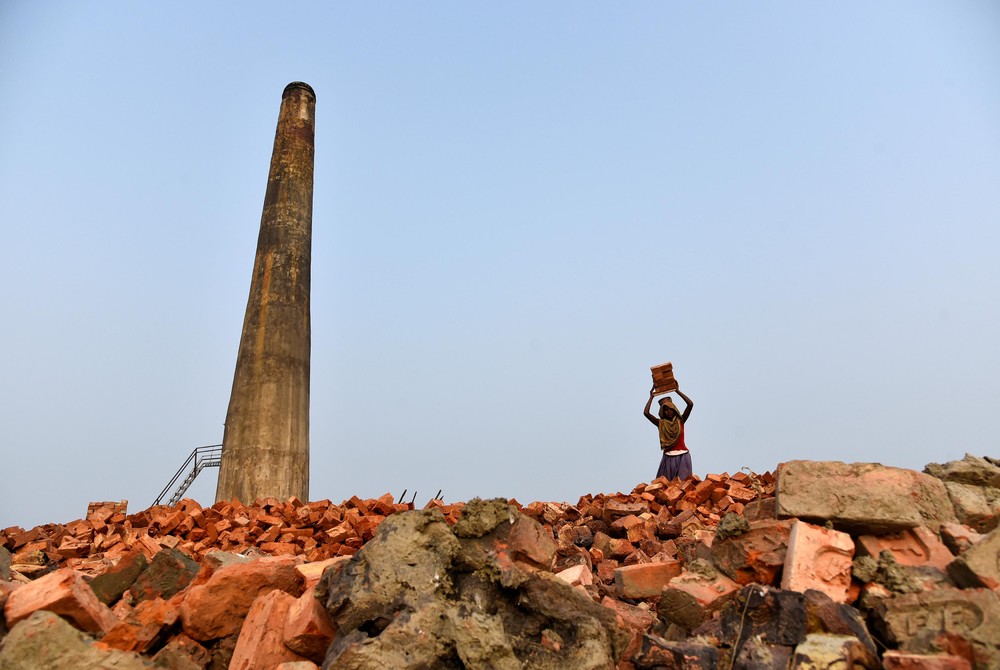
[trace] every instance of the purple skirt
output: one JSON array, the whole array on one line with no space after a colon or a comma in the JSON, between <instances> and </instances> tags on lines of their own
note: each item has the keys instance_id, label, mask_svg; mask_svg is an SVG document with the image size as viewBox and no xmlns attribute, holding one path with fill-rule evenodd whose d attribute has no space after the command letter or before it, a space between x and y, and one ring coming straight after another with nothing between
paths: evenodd
<instances>
[{"instance_id":1,"label":"purple skirt","mask_svg":"<svg viewBox=\"0 0 1000 670\"><path fill-rule=\"evenodd\" d=\"M692 476L692 468L690 452L686 450L683 454L672 456L663 453L657 473L657 477L664 477L668 480L678 479L683 480Z\"/></svg>"}]
</instances>

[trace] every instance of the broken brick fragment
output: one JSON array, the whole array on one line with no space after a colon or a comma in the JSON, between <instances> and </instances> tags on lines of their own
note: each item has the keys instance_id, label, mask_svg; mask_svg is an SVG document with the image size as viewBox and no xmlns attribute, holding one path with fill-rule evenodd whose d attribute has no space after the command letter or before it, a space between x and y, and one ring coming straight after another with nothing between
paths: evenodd
<instances>
[{"instance_id":1,"label":"broken brick fragment","mask_svg":"<svg viewBox=\"0 0 1000 670\"><path fill-rule=\"evenodd\" d=\"M181 609L184 631L195 640L205 641L228 636L239 632L247 612L258 595L274 590L279 590L297 597L303 592L302 578L294 568L302 561L296 557L266 557L247 563L237 563L218 570L203 584L192 586L186 594Z\"/></svg>"},{"instance_id":2,"label":"broken brick fragment","mask_svg":"<svg viewBox=\"0 0 1000 670\"><path fill-rule=\"evenodd\" d=\"M285 627L288 616L288 611L295 602L294 597L280 590L272 590L257 597L253 602L244 619L233 655L228 667L232 670L271 670L280 663L303 660L301 656L284 645Z\"/></svg>"},{"instance_id":3,"label":"broken brick fragment","mask_svg":"<svg viewBox=\"0 0 1000 670\"><path fill-rule=\"evenodd\" d=\"M627 598L642 598L659 596L666 585L681 573L681 565L679 561L666 561L668 562L628 565L615 569L614 576L616 589L621 596Z\"/></svg>"},{"instance_id":4,"label":"broken brick fragment","mask_svg":"<svg viewBox=\"0 0 1000 670\"><path fill-rule=\"evenodd\" d=\"M617 615L617 620L629 633L631 637L623 655L626 659L631 658L640 651L643 636L652 628L656 621L655 615L649 610L636 606L605 596L601 601L602 605L612 610Z\"/></svg>"},{"instance_id":5,"label":"broken brick fragment","mask_svg":"<svg viewBox=\"0 0 1000 670\"><path fill-rule=\"evenodd\" d=\"M208 667L211 660L211 654L206 648L183 633L179 633L170 639L153 657L154 667L182 670L200 670Z\"/></svg>"},{"instance_id":6,"label":"broken brick fragment","mask_svg":"<svg viewBox=\"0 0 1000 670\"><path fill-rule=\"evenodd\" d=\"M964 551L947 566L948 573L959 586L970 588L982 587L1000 591L1000 527L985 535L979 542Z\"/></svg>"},{"instance_id":7,"label":"broken brick fragment","mask_svg":"<svg viewBox=\"0 0 1000 670\"><path fill-rule=\"evenodd\" d=\"M787 552L791 525L789 521L763 520L750 523L750 530L742 534L714 541L710 551L711 559L718 569L736 582L744 585L754 583L765 585L774 585L783 566Z\"/></svg>"},{"instance_id":8,"label":"broken brick fragment","mask_svg":"<svg viewBox=\"0 0 1000 670\"><path fill-rule=\"evenodd\" d=\"M877 558L883 550L891 551L897 563L909 566L931 566L945 571L954 556L933 531L923 526L913 528L882 535L862 535L857 537L857 544L860 553Z\"/></svg>"},{"instance_id":9,"label":"broken brick fragment","mask_svg":"<svg viewBox=\"0 0 1000 670\"><path fill-rule=\"evenodd\" d=\"M100 601L109 606L115 603L133 584L138 577L149 565L149 561L139 547L135 547L119 560L118 564L97 576L90 582L90 586Z\"/></svg>"},{"instance_id":10,"label":"broken brick fragment","mask_svg":"<svg viewBox=\"0 0 1000 670\"><path fill-rule=\"evenodd\" d=\"M854 543L850 535L831 529L819 527L796 519L792 524L781 581L781 588L802 592L812 589L825 593L837 602L846 602L850 584Z\"/></svg>"},{"instance_id":11,"label":"broken brick fragment","mask_svg":"<svg viewBox=\"0 0 1000 670\"><path fill-rule=\"evenodd\" d=\"M119 621L98 643L101 647L144 653L165 640L180 616L179 603L173 600L156 599L143 601L123 620Z\"/></svg>"},{"instance_id":12,"label":"broken brick fragment","mask_svg":"<svg viewBox=\"0 0 1000 670\"><path fill-rule=\"evenodd\" d=\"M686 570L669 582L663 591L658 610L661 617L668 621L688 630L696 628L720 608L740 589L740 585L702 562L697 571Z\"/></svg>"},{"instance_id":13,"label":"broken brick fragment","mask_svg":"<svg viewBox=\"0 0 1000 670\"><path fill-rule=\"evenodd\" d=\"M714 647L703 644L671 641L652 635L644 635L639 653L632 657L633 666L639 670L661 670L665 668L681 670L716 670L719 666L719 651Z\"/></svg>"},{"instance_id":14,"label":"broken brick fragment","mask_svg":"<svg viewBox=\"0 0 1000 670\"><path fill-rule=\"evenodd\" d=\"M118 621L107 606L100 602L81 574L69 569L60 569L21 586L10 593L4 606L4 613L8 627L12 627L38 610L48 611L68 619L78 628L86 632L103 633L109 631Z\"/></svg>"},{"instance_id":15,"label":"broken brick fragment","mask_svg":"<svg viewBox=\"0 0 1000 670\"><path fill-rule=\"evenodd\" d=\"M916 654L893 650L885 651L882 659L884 670L973 670L970 661L965 658L948 654Z\"/></svg>"},{"instance_id":16,"label":"broken brick fragment","mask_svg":"<svg viewBox=\"0 0 1000 670\"><path fill-rule=\"evenodd\" d=\"M150 599L161 598L168 599L189 585L201 569L200 565L181 551L174 549L163 549L154 556L148 567L139 574L129 591L135 601Z\"/></svg>"},{"instance_id":17,"label":"broken brick fragment","mask_svg":"<svg viewBox=\"0 0 1000 670\"><path fill-rule=\"evenodd\" d=\"M283 638L285 646L300 655L317 663L321 663L333 638L336 633L336 629L330 616L317 598L315 588L309 588L289 606L283 632Z\"/></svg>"},{"instance_id":18,"label":"broken brick fragment","mask_svg":"<svg viewBox=\"0 0 1000 670\"><path fill-rule=\"evenodd\" d=\"M758 635L773 644L794 646L805 640L807 623L804 594L792 591L785 591L757 585L744 586L723 608L720 623L721 639L728 645L738 650L745 641Z\"/></svg>"}]
</instances>

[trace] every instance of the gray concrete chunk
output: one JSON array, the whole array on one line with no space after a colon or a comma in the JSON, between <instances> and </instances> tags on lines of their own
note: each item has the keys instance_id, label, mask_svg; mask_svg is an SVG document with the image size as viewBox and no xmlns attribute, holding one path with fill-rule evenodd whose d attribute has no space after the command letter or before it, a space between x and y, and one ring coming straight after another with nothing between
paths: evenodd
<instances>
[{"instance_id":1,"label":"gray concrete chunk","mask_svg":"<svg viewBox=\"0 0 1000 670\"><path fill-rule=\"evenodd\" d=\"M955 513L944 485L939 479L923 473L871 463L846 463L835 461L790 461L779 465L777 476L776 506L779 518L797 518L820 524L830 521L838 529L857 534L883 534L924 525L936 530L942 522L955 522Z\"/></svg>"},{"instance_id":2,"label":"gray concrete chunk","mask_svg":"<svg viewBox=\"0 0 1000 670\"><path fill-rule=\"evenodd\" d=\"M38 611L15 625L4 639L0 651L0 670L65 670L70 667L76 670L139 670L149 668L136 654L95 647L90 637L72 627L67 621L50 612Z\"/></svg>"}]
</instances>

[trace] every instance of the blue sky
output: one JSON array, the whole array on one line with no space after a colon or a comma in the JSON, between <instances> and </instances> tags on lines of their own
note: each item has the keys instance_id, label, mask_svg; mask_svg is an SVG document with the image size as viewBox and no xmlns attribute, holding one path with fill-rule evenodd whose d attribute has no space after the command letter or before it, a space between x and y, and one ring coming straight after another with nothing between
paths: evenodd
<instances>
[{"instance_id":1,"label":"blue sky","mask_svg":"<svg viewBox=\"0 0 1000 670\"><path fill-rule=\"evenodd\" d=\"M4 237L0 395L0 527L69 521L84 515L88 501L127 498L132 512L147 507L193 447L221 442L281 91L290 80L307 81L317 92L312 308L312 499L418 492L418 503L442 489L447 500L499 495L528 500L575 501L582 493L626 490L654 476L659 452L655 431L641 416L653 365L669 360L695 406L687 431L696 473L772 470L787 459L871 461L915 469L972 454L1000 455L995 425L1000 387L1000 11L993 2L699 3L299 3L293 10L255 3L6 3L0 4L0 208ZM206 505L213 501L216 471L206 471L189 493Z\"/></svg>"}]
</instances>

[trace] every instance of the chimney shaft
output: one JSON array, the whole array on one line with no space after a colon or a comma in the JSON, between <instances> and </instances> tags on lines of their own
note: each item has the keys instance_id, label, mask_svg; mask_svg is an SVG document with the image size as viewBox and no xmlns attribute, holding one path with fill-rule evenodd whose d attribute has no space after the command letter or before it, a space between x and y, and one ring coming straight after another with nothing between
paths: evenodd
<instances>
[{"instance_id":1,"label":"chimney shaft","mask_svg":"<svg viewBox=\"0 0 1000 670\"><path fill-rule=\"evenodd\" d=\"M310 280L315 112L315 95L310 85L295 81L284 88L277 126L249 295L224 433L223 450L216 500L238 499L249 504L258 498L273 497L282 500L295 496L306 502L309 491Z\"/></svg>"}]
</instances>

